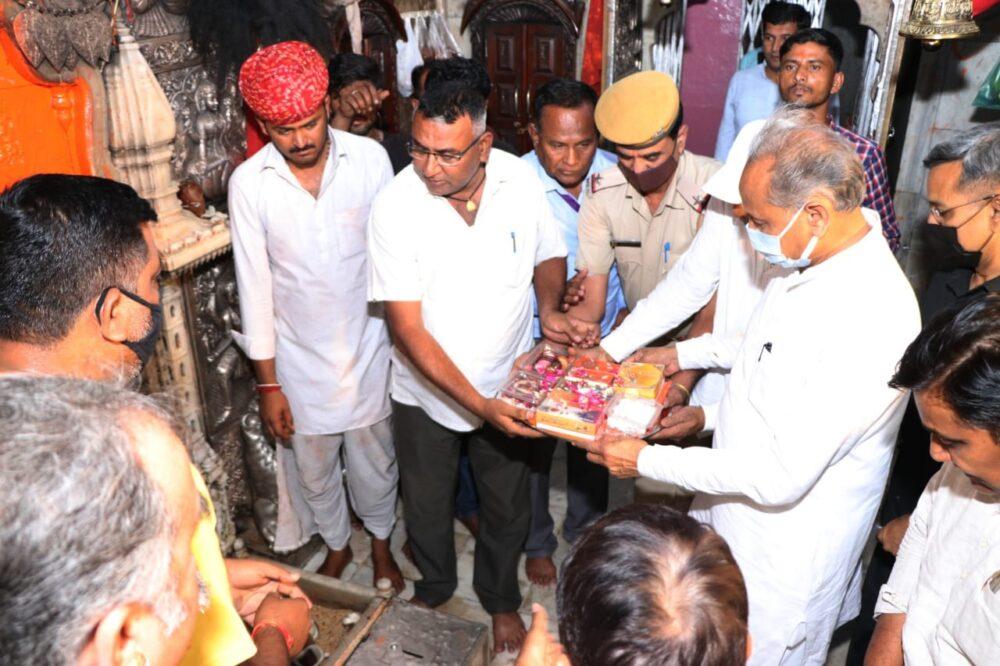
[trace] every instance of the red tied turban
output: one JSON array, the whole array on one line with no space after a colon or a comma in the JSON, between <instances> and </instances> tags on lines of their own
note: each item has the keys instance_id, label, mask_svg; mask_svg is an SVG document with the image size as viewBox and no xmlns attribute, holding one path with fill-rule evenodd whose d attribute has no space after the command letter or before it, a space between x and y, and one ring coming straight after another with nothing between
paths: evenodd
<instances>
[{"instance_id":1,"label":"red tied turban","mask_svg":"<svg viewBox=\"0 0 1000 666\"><path fill-rule=\"evenodd\" d=\"M276 125L284 125L297 122L314 113L327 95L328 81L327 66L321 55L310 45L299 41L286 41L263 48L250 56L241 68L239 78L240 91L247 104L260 119Z\"/></svg>"}]
</instances>

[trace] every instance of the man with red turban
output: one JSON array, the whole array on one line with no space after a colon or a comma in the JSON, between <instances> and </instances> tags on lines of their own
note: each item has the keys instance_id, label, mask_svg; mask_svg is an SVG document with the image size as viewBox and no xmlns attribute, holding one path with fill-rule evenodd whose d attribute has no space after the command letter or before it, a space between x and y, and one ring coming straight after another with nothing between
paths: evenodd
<instances>
[{"instance_id":1,"label":"man with red turban","mask_svg":"<svg viewBox=\"0 0 1000 666\"><path fill-rule=\"evenodd\" d=\"M372 562L375 579L386 578L401 592L404 580L388 546L394 523L398 475L389 420L389 343L383 318L370 314L366 298L366 226L371 200L394 175L386 152L376 141L329 128L328 72L324 58L308 44L291 41L257 50L240 68L239 89L271 142L237 168L229 181L229 206L243 330L233 336L254 363L262 424L282 445L277 446L279 504L275 551L297 550L318 532L330 549L320 572L338 578L352 558L349 542L351 533L341 456L343 450L351 504L372 536Z\"/></svg>"}]
</instances>

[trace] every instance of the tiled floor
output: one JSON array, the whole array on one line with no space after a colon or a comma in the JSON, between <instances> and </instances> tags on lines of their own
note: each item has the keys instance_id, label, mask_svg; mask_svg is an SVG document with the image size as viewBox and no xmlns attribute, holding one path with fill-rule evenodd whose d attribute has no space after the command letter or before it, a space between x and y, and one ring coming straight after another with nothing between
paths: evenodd
<instances>
[{"instance_id":1,"label":"tiled floor","mask_svg":"<svg viewBox=\"0 0 1000 666\"><path fill-rule=\"evenodd\" d=\"M456 547L459 584L454 597L438 610L489 626L489 615L482 609L471 586L473 566L474 541L466 528L456 521ZM550 508L557 527L558 547L554 557L557 567L561 564L569 547L558 532L566 513L565 474L565 455L563 447L558 447L553 465ZM541 603L549 612L552 633L557 636L554 587L542 587L531 584L524 575L523 556L519 576L523 598L520 612L526 624L530 623L530 610L533 602ZM354 530L351 545L355 555L355 561L347 567L343 579L367 586L373 585L368 539L363 530ZM402 596L405 600L413 594L413 580L419 578L419 573L414 565L402 555L401 549L405 539L405 525L400 517L391 539L392 549L406 579L406 588ZM612 480L610 499L611 509L632 501L633 483L626 481ZM840 666L845 663L846 642L832 647L827 666ZM493 665L514 663L514 655L502 653L494 658Z\"/></svg>"}]
</instances>

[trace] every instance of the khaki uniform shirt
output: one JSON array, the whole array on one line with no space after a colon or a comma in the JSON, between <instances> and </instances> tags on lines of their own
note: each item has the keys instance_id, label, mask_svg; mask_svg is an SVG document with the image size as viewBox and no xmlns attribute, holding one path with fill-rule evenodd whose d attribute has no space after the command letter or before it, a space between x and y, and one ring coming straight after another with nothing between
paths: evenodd
<instances>
[{"instance_id":1,"label":"khaki uniform shirt","mask_svg":"<svg viewBox=\"0 0 1000 666\"><path fill-rule=\"evenodd\" d=\"M631 311L641 299L646 297L689 247L700 225L701 213L696 206L702 186L721 166L717 160L684 152L680 157L677 170L656 212L652 214L644 197L627 182L618 167L612 167L592 176L584 188L586 192L579 215L579 247L576 264L579 269L586 268L590 274L608 274L612 264L616 262L627 304Z\"/></svg>"}]
</instances>

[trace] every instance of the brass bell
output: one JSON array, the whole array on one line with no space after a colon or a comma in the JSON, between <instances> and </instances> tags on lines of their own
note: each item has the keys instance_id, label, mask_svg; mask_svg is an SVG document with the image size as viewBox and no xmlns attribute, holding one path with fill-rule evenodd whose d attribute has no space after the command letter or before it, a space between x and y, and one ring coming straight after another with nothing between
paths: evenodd
<instances>
[{"instance_id":1,"label":"brass bell","mask_svg":"<svg viewBox=\"0 0 1000 666\"><path fill-rule=\"evenodd\" d=\"M972 0L913 0L909 18L900 28L901 35L923 41L929 46L939 45L941 40L965 38L978 34L980 30L972 17Z\"/></svg>"}]
</instances>

